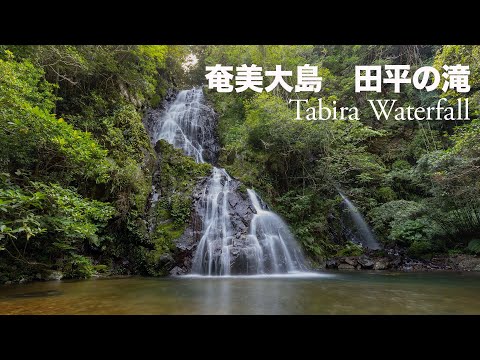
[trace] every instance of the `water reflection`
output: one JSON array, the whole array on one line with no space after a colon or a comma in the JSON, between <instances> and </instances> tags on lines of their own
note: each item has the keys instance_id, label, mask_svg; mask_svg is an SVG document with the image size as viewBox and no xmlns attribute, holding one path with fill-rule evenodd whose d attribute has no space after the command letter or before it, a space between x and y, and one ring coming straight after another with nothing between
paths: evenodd
<instances>
[{"instance_id":1,"label":"water reflection","mask_svg":"<svg viewBox=\"0 0 480 360\"><path fill-rule=\"evenodd\" d=\"M51 282L6 286L0 286L0 314L7 314L463 314L480 314L480 278L479 274L400 273L336 273L326 274L295 275L271 277L233 277L227 278L211 277L143 278L128 278L101 280Z\"/></svg>"}]
</instances>

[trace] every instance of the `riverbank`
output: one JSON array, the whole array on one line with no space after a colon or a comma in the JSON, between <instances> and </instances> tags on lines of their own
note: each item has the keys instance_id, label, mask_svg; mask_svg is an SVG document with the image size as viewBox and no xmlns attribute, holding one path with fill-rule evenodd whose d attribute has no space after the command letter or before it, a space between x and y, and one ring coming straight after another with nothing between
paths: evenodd
<instances>
[{"instance_id":1,"label":"riverbank","mask_svg":"<svg viewBox=\"0 0 480 360\"><path fill-rule=\"evenodd\" d=\"M429 260L415 259L390 250L385 252L381 251L377 251L357 256L343 256L330 258L318 267L318 270L326 269L330 270L349 271L377 271L406 272L429 272L433 271L458 272L480 272L480 257L466 254L452 255L438 255L433 257ZM13 280L0 281L0 285L7 285L49 281L66 279L61 271L50 271L49 273L39 274L33 277L23 277ZM139 275L128 275L110 274L107 272L94 274L93 278L107 278L109 279L126 278Z\"/></svg>"},{"instance_id":2,"label":"riverbank","mask_svg":"<svg viewBox=\"0 0 480 360\"><path fill-rule=\"evenodd\" d=\"M394 250L370 252L359 256L345 256L329 258L324 264L326 269L351 270L387 270L404 272L419 271L480 271L480 257L466 254L452 255L440 255L434 256L430 259L414 259Z\"/></svg>"}]
</instances>

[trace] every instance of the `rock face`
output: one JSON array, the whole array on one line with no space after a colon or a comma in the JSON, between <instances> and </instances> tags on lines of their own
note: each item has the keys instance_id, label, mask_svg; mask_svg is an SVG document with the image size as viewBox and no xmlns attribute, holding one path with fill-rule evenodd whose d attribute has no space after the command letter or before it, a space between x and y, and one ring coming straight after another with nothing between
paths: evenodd
<instances>
[{"instance_id":1,"label":"rock face","mask_svg":"<svg viewBox=\"0 0 480 360\"><path fill-rule=\"evenodd\" d=\"M325 267L328 269L334 269L338 268L338 263L336 259L328 259L326 262Z\"/></svg>"},{"instance_id":2,"label":"rock face","mask_svg":"<svg viewBox=\"0 0 480 360\"><path fill-rule=\"evenodd\" d=\"M392 263L390 259L386 257L380 257L373 255L365 255L357 256L338 257L336 258L327 260L326 264L326 268L330 269L347 270L362 270L385 270L390 268Z\"/></svg>"},{"instance_id":3,"label":"rock face","mask_svg":"<svg viewBox=\"0 0 480 360\"><path fill-rule=\"evenodd\" d=\"M384 258L380 258L375 261L374 266L373 265L374 270L384 270L388 269L389 265L389 263L388 259Z\"/></svg>"},{"instance_id":4,"label":"rock face","mask_svg":"<svg viewBox=\"0 0 480 360\"><path fill-rule=\"evenodd\" d=\"M157 122L158 124L158 119L168 106L172 103L176 96L178 92L173 89L168 89L165 97L158 107L154 108L147 109L144 117L142 121L153 144L157 141L153 138L155 134L155 129Z\"/></svg>"},{"instance_id":5,"label":"rock face","mask_svg":"<svg viewBox=\"0 0 480 360\"><path fill-rule=\"evenodd\" d=\"M354 267L358 264L357 258L355 257L345 257L344 260L345 263Z\"/></svg>"},{"instance_id":6,"label":"rock face","mask_svg":"<svg viewBox=\"0 0 480 360\"><path fill-rule=\"evenodd\" d=\"M372 252L359 256L335 257L337 258L327 259L326 264L326 269L334 269L345 270L349 269L407 271L433 271L437 270L472 271L480 271L480 257L472 255L464 254L452 256L445 255L434 257L429 260L409 258L402 250L396 249L388 249L383 252Z\"/></svg>"},{"instance_id":7,"label":"rock face","mask_svg":"<svg viewBox=\"0 0 480 360\"><path fill-rule=\"evenodd\" d=\"M463 254L464 255L459 255L451 257L448 260L449 264L453 269L461 271L480 271L480 257L471 255L467 255Z\"/></svg>"},{"instance_id":8,"label":"rock face","mask_svg":"<svg viewBox=\"0 0 480 360\"><path fill-rule=\"evenodd\" d=\"M338 265L338 269L341 270L355 270L355 266L349 264L343 263L342 263Z\"/></svg>"},{"instance_id":9,"label":"rock face","mask_svg":"<svg viewBox=\"0 0 480 360\"><path fill-rule=\"evenodd\" d=\"M51 271L46 278L46 280L61 280L63 277L63 273L59 271Z\"/></svg>"},{"instance_id":10,"label":"rock face","mask_svg":"<svg viewBox=\"0 0 480 360\"><path fill-rule=\"evenodd\" d=\"M374 267L375 263L375 262L365 255L363 255L358 258L358 262L362 269L371 269Z\"/></svg>"}]
</instances>

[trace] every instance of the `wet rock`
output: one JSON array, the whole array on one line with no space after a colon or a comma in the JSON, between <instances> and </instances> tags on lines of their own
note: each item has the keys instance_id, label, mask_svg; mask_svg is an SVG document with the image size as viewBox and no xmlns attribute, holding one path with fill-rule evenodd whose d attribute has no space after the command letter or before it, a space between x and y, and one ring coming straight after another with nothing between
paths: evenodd
<instances>
[{"instance_id":1,"label":"wet rock","mask_svg":"<svg viewBox=\"0 0 480 360\"><path fill-rule=\"evenodd\" d=\"M326 268L329 269L336 269L338 266L337 260L333 259L330 259L326 261Z\"/></svg>"},{"instance_id":2,"label":"wet rock","mask_svg":"<svg viewBox=\"0 0 480 360\"><path fill-rule=\"evenodd\" d=\"M355 270L355 266L348 264L343 263L338 265L338 270Z\"/></svg>"},{"instance_id":3,"label":"wet rock","mask_svg":"<svg viewBox=\"0 0 480 360\"><path fill-rule=\"evenodd\" d=\"M450 263L456 268L461 271L480 271L480 257L475 257L477 256L462 254L464 255L459 255L451 258Z\"/></svg>"},{"instance_id":4,"label":"wet rock","mask_svg":"<svg viewBox=\"0 0 480 360\"><path fill-rule=\"evenodd\" d=\"M171 269L175 264L175 261L173 257L170 253L165 253L160 256L158 261L158 265L163 268L169 270L167 269Z\"/></svg>"},{"instance_id":5,"label":"wet rock","mask_svg":"<svg viewBox=\"0 0 480 360\"><path fill-rule=\"evenodd\" d=\"M240 249L237 247L233 247L230 251L230 255L235 257L239 255L240 253Z\"/></svg>"},{"instance_id":6,"label":"wet rock","mask_svg":"<svg viewBox=\"0 0 480 360\"><path fill-rule=\"evenodd\" d=\"M361 268L366 269L371 269L374 267L375 263L373 260L368 257L364 255L360 257L357 260L361 267Z\"/></svg>"},{"instance_id":7,"label":"wet rock","mask_svg":"<svg viewBox=\"0 0 480 360\"><path fill-rule=\"evenodd\" d=\"M326 262L324 259L318 258L317 257L316 262L313 263L312 261L306 260L308 267L309 268L317 270L322 270L326 268Z\"/></svg>"},{"instance_id":8,"label":"wet rock","mask_svg":"<svg viewBox=\"0 0 480 360\"><path fill-rule=\"evenodd\" d=\"M412 270L415 271L425 271L426 269L430 269L432 268L420 262L418 262L412 265Z\"/></svg>"},{"instance_id":9,"label":"wet rock","mask_svg":"<svg viewBox=\"0 0 480 360\"><path fill-rule=\"evenodd\" d=\"M186 271L180 267L179 266L175 266L171 271L170 269L170 275L174 276L185 275L186 273Z\"/></svg>"},{"instance_id":10,"label":"wet rock","mask_svg":"<svg viewBox=\"0 0 480 360\"><path fill-rule=\"evenodd\" d=\"M343 262L345 262L347 264L351 265L355 267L357 264L358 263L356 258L354 257L345 257L344 259L343 257Z\"/></svg>"},{"instance_id":11,"label":"wet rock","mask_svg":"<svg viewBox=\"0 0 480 360\"><path fill-rule=\"evenodd\" d=\"M251 220L254 215L253 207L248 197L244 197L239 189L241 184L238 180L232 179L230 184L232 189L228 194L227 203L230 220L232 235L234 240L230 252L232 268L232 272L243 273L249 272L245 268L244 261L238 257L244 256L244 249L249 246L247 237ZM191 220L183 235L178 239L173 241L176 247L174 254L175 265L183 264L187 261L192 264L197 245L201 238L203 230L203 219L202 200L206 185L208 193L208 181L202 180L197 185L194 191ZM220 254L221 250L221 244L218 244L213 252ZM222 197L219 202L223 201Z\"/></svg>"},{"instance_id":12,"label":"wet rock","mask_svg":"<svg viewBox=\"0 0 480 360\"><path fill-rule=\"evenodd\" d=\"M401 268L402 264L402 258L401 258L398 256L394 256L393 259L390 260L389 264L390 268L396 269Z\"/></svg>"},{"instance_id":13,"label":"wet rock","mask_svg":"<svg viewBox=\"0 0 480 360\"><path fill-rule=\"evenodd\" d=\"M381 258L376 260L373 268L375 269L373 270L385 270L388 268L389 264L387 259Z\"/></svg>"},{"instance_id":14,"label":"wet rock","mask_svg":"<svg viewBox=\"0 0 480 360\"><path fill-rule=\"evenodd\" d=\"M62 272L60 271L50 271L45 278L47 280L61 280L63 277L64 276Z\"/></svg>"}]
</instances>

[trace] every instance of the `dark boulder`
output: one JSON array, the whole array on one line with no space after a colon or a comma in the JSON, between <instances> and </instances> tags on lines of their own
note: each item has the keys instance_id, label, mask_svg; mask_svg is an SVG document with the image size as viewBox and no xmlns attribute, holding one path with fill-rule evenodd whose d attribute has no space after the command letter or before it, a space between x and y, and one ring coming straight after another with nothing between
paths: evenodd
<instances>
[{"instance_id":1,"label":"dark boulder","mask_svg":"<svg viewBox=\"0 0 480 360\"><path fill-rule=\"evenodd\" d=\"M329 269L336 269L338 267L338 263L336 259L328 259L326 262L326 268Z\"/></svg>"},{"instance_id":2,"label":"dark boulder","mask_svg":"<svg viewBox=\"0 0 480 360\"><path fill-rule=\"evenodd\" d=\"M362 269L372 269L374 266L374 261L368 257L364 255L362 255L357 260Z\"/></svg>"},{"instance_id":3,"label":"dark boulder","mask_svg":"<svg viewBox=\"0 0 480 360\"><path fill-rule=\"evenodd\" d=\"M344 259L343 257L343 262L347 264L351 265L355 267L357 264L357 259L354 257L345 257Z\"/></svg>"},{"instance_id":4,"label":"dark boulder","mask_svg":"<svg viewBox=\"0 0 480 360\"><path fill-rule=\"evenodd\" d=\"M342 263L338 265L338 270L355 270L355 266L349 264L343 263Z\"/></svg>"}]
</instances>

